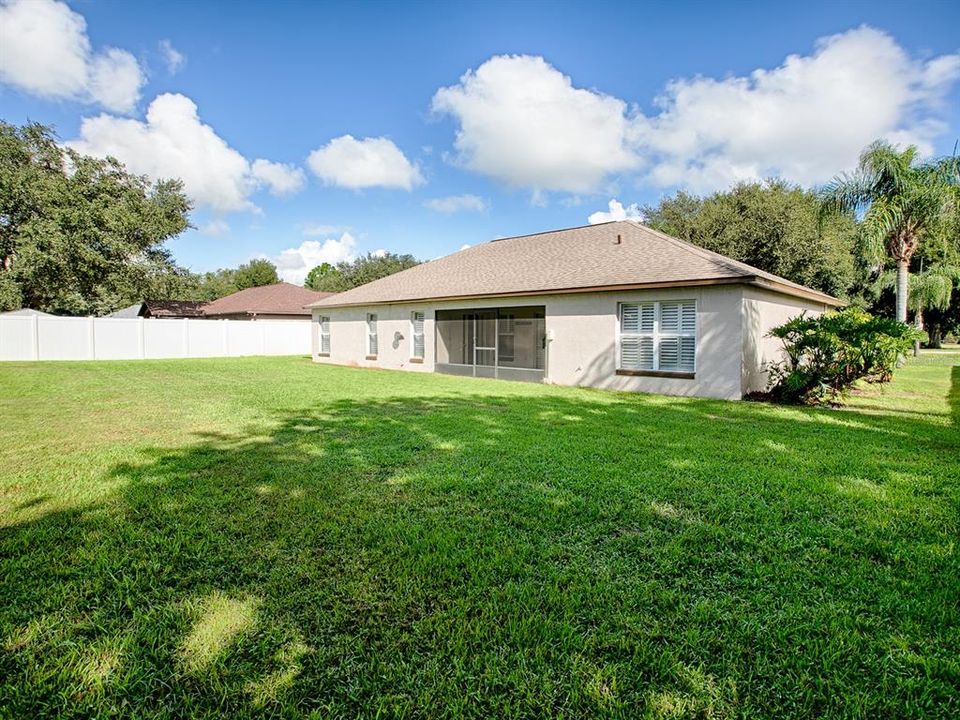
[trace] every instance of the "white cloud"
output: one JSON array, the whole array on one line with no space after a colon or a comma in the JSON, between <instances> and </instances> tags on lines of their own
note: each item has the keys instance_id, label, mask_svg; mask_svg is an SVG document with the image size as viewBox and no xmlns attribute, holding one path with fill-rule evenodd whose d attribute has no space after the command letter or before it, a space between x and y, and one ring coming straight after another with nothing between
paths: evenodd
<instances>
[{"instance_id":1,"label":"white cloud","mask_svg":"<svg viewBox=\"0 0 960 720\"><path fill-rule=\"evenodd\" d=\"M230 227L228 223L221 219L213 219L200 227L199 231L203 234L215 237L222 236L230 231Z\"/></svg>"},{"instance_id":2,"label":"white cloud","mask_svg":"<svg viewBox=\"0 0 960 720\"><path fill-rule=\"evenodd\" d=\"M624 207L617 199L611 199L608 204L608 211L597 211L588 216L588 224L594 224L631 219L643 221L645 216L636 203Z\"/></svg>"},{"instance_id":3,"label":"white cloud","mask_svg":"<svg viewBox=\"0 0 960 720\"><path fill-rule=\"evenodd\" d=\"M591 89L579 88L539 56L496 56L464 75L456 85L438 90L431 105L436 113L453 115L457 122L455 163L513 185L532 189L534 204L546 203L545 191L596 192L615 175L638 175L642 183L660 187L683 186L700 193L722 188L740 180L758 180L775 174L804 185L816 184L854 166L863 147L878 138L918 145L922 153L932 152L933 141L947 129L942 120L944 101L960 79L960 53L924 59L913 57L887 33L865 26L818 40L810 55L789 55L780 66L720 80L700 76L671 81L655 102L657 110L646 116L624 101Z\"/></svg>"},{"instance_id":4,"label":"white cloud","mask_svg":"<svg viewBox=\"0 0 960 720\"><path fill-rule=\"evenodd\" d=\"M186 62L186 56L172 45L171 41L167 39L162 39L159 44L160 52L168 71L170 75L174 75L182 69Z\"/></svg>"},{"instance_id":5,"label":"white cloud","mask_svg":"<svg viewBox=\"0 0 960 720\"><path fill-rule=\"evenodd\" d=\"M71 10L65 3L54 0L10 0L0 5L0 81L41 97L96 103L116 112L131 112L135 107L146 77L136 59L129 51L108 47L95 53L91 46L83 16Z\"/></svg>"},{"instance_id":6,"label":"white cloud","mask_svg":"<svg viewBox=\"0 0 960 720\"><path fill-rule=\"evenodd\" d=\"M659 186L683 184L698 192L719 189L739 180L756 180L775 173L801 184L816 184L855 164L861 149L878 137L917 144L924 153L932 151L932 140L945 129L935 116L946 92L960 76L960 55L940 56L927 61L913 59L889 35L873 28L863 27L820 39L812 56L791 55L778 68L756 70L748 77L734 77L719 81L707 78L673 81L657 101L661 113L639 122L639 144L657 159L648 180Z\"/></svg>"},{"instance_id":7,"label":"white cloud","mask_svg":"<svg viewBox=\"0 0 960 720\"><path fill-rule=\"evenodd\" d=\"M314 174L326 183L354 189L373 187L399 188L409 190L424 182L418 167L410 162L400 149L390 140L384 137L356 139L349 134L336 138L310 153L307 163Z\"/></svg>"},{"instance_id":8,"label":"white cloud","mask_svg":"<svg viewBox=\"0 0 960 720\"><path fill-rule=\"evenodd\" d=\"M155 178L181 178L188 195L200 206L222 212L257 209L248 197L258 188L265 185L275 194L290 192L302 186L303 178L293 167L262 160L251 163L239 152L231 147L208 125L201 123L196 104L188 97L178 94L163 94L154 99L147 111L145 121L117 117L106 114L84 119L81 124L79 138L66 144L83 153L101 157L110 155L120 160L133 172Z\"/></svg>"},{"instance_id":9,"label":"white cloud","mask_svg":"<svg viewBox=\"0 0 960 720\"><path fill-rule=\"evenodd\" d=\"M304 241L298 247L286 249L273 259L278 271L280 278L284 281L302 285L309 271L315 267L325 262L333 264L343 261L352 261L356 256L356 239L345 231L339 238L329 238L323 241L313 240Z\"/></svg>"},{"instance_id":10,"label":"white cloud","mask_svg":"<svg viewBox=\"0 0 960 720\"><path fill-rule=\"evenodd\" d=\"M449 214L460 212L484 212L487 208L487 204L484 199L478 196L470 194L428 199L423 203L426 208L442 213Z\"/></svg>"},{"instance_id":11,"label":"white cloud","mask_svg":"<svg viewBox=\"0 0 960 720\"><path fill-rule=\"evenodd\" d=\"M262 159L258 159L253 162L251 169L251 176L257 183L268 187L271 193L277 196L292 194L302 189L305 183L305 175L302 169L293 165L274 162Z\"/></svg>"},{"instance_id":12,"label":"white cloud","mask_svg":"<svg viewBox=\"0 0 960 720\"><path fill-rule=\"evenodd\" d=\"M387 254L387 249L379 248L374 250L370 254L372 257L379 258L385 257Z\"/></svg>"},{"instance_id":13,"label":"white cloud","mask_svg":"<svg viewBox=\"0 0 960 720\"><path fill-rule=\"evenodd\" d=\"M457 163L472 170L494 177L510 185L573 192L595 191L608 175L634 169L639 165L639 159L631 146L632 121L626 104L621 100L596 91L573 87L571 80L538 56L496 56L463 75L458 84L437 90L431 105L435 112L454 116L459 124L455 142Z\"/></svg>"}]
</instances>

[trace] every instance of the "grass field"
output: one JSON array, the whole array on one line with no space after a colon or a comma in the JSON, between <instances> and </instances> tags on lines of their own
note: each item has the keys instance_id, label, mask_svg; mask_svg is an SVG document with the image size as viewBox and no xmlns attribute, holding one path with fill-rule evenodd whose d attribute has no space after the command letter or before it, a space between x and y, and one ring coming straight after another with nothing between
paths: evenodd
<instances>
[{"instance_id":1,"label":"grass field","mask_svg":"<svg viewBox=\"0 0 960 720\"><path fill-rule=\"evenodd\" d=\"M890 387L865 389L843 411L790 408L319 366L299 358L0 365L0 716L7 717L647 717L957 717L960 699L960 353L953 350L912 360Z\"/></svg>"}]
</instances>

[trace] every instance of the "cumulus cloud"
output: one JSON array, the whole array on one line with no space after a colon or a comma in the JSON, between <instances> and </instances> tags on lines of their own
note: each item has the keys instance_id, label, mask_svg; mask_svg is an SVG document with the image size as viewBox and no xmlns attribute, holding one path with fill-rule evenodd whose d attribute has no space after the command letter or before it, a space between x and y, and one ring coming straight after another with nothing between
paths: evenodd
<instances>
[{"instance_id":1,"label":"cumulus cloud","mask_svg":"<svg viewBox=\"0 0 960 720\"><path fill-rule=\"evenodd\" d=\"M262 159L256 159L251 166L251 176L258 184L266 186L272 194L279 196L292 194L302 189L305 183L305 175L302 169L293 165L274 162Z\"/></svg>"},{"instance_id":2,"label":"cumulus cloud","mask_svg":"<svg viewBox=\"0 0 960 720\"><path fill-rule=\"evenodd\" d=\"M217 237L224 235L230 231L230 227L228 223L221 219L213 219L200 227L199 230L202 234Z\"/></svg>"},{"instance_id":3,"label":"cumulus cloud","mask_svg":"<svg viewBox=\"0 0 960 720\"><path fill-rule=\"evenodd\" d=\"M356 241L354 237L345 231L339 238L329 238L325 240L307 240L301 243L298 247L285 249L273 259L281 279L287 282L302 285L308 273L315 267L325 262L332 264L343 261L352 261L356 256Z\"/></svg>"},{"instance_id":4,"label":"cumulus cloud","mask_svg":"<svg viewBox=\"0 0 960 720\"><path fill-rule=\"evenodd\" d=\"M428 199L423 203L426 208L445 214L451 214L459 212L484 212L487 208L487 204L484 199L476 195L468 194L452 196Z\"/></svg>"},{"instance_id":5,"label":"cumulus cloud","mask_svg":"<svg viewBox=\"0 0 960 720\"><path fill-rule=\"evenodd\" d=\"M95 53L88 38L85 18L57 0L10 0L0 5L0 82L42 97L100 104L111 111L127 113L135 108L146 76L137 61L129 51L109 47Z\"/></svg>"},{"instance_id":6,"label":"cumulus cloud","mask_svg":"<svg viewBox=\"0 0 960 720\"><path fill-rule=\"evenodd\" d=\"M266 185L274 194L285 194L301 188L304 174L291 166L258 159L251 164L242 154L230 146L208 125L201 122L196 104L188 97L178 94L163 94L154 99L147 111L145 121L123 118L105 114L82 120L80 136L67 144L82 153L100 157L113 156L121 161L133 172L155 178L182 178L187 193L198 205L219 212L257 209L248 197L258 188Z\"/></svg>"},{"instance_id":7,"label":"cumulus cloud","mask_svg":"<svg viewBox=\"0 0 960 720\"><path fill-rule=\"evenodd\" d=\"M432 100L433 112L454 116L459 126L455 141L457 164L498 179L509 185L572 192L589 192L595 190L609 174L636 169L640 160L632 147L633 122L625 102L597 91L574 87L570 78L549 65L542 57L520 56L496 56L463 75L457 84L437 91Z\"/></svg>"},{"instance_id":8,"label":"cumulus cloud","mask_svg":"<svg viewBox=\"0 0 960 720\"><path fill-rule=\"evenodd\" d=\"M398 188L408 190L424 182L419 170L392 141L384 137L355 139L351 134L332 139L329 143L310 153L307 164L314 174L328 184L355 189L374 187Z\"/></svg>"},{"instance_id":9,"label":"cumulus cloud","mask_svg":"<svg viewBox=\"0 0 960 720\"><path fill-rule=\"evenodd\" d=\"M945 55L926 61L914 59L887 34L867 26L819 39L811 56L790 55L778 68L756 70L748 77L733 77L721 81L705 78L673 81L657 101L661 113L638 121L638 143L657 160L648 179L658 186L685 185L698 192L719 189L739 180L756 180L775 173L801 184L816 184L855 164L861 149L878 137L917 144L923 153L932 152L932 141L946 128L936 117L945 95L960 76L960 55Z\"/></svg>"},{"instance_id":10,"label":"cumulus cloud","mask_svg":"<svg viewBox=\"0 0 960 720\"><path fill-rule=\"evenodd\" d=\"M624 207L617 199L611 199L608 204L608 210L595 212L588 216L588 224L594 224L631 219L643 221L645 217L638 204L634 203Z\"/></svg>"},{"instance_id":11,"label":"cumulus cloud","mask_svg":"<svg viewBox=\"0 0 960 720\"><path fill-rule=\"evenodd\" d=\"M186 62L186 56L172 45L171 41L167 39L162 39L159 44L160 52L166 66L169 74L174 75L182 69Z\"/></svg>"},{"instance_id":12,"label":"cumulus cloud","mask_svg":"<svg viewBox=\"0 0 960 720\"><path fill-rule=\"evenodd\" d=\"M454 163L513 185L532 189L534 201L545 202L544 191L597 192L612 178L626 174L657 187L683 186L699 193L719 189L741 180L757 180L774 174L804 185L819 183L854 165L861 150L876 138L918 145L922 152L931 153L934 140L947 129L942 119L944 101L960 77L960 53L921 59L912 56L885 32L864 26L818 40L809 55L789 55L780 66L720 80L700 76L672 81L655 101L656 111L646 116L625 101L592 89L581 88L539 56L496 56L462 76L457 84L437 90L431 106L436 113L452 116L457 122Z\"/></svg>"}]
</instances>

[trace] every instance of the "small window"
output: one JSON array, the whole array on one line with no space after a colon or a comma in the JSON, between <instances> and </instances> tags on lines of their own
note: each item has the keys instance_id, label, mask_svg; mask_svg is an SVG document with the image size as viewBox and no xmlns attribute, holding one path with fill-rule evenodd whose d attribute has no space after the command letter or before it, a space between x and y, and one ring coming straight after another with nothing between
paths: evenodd
<instances>
[{"instance_id":1,"label":"small window","mask_svg":"<svg viewBox=\"0 0 960 720\"><path fill-rule=\"evenodd\" d=\"M372 313L367 315L367 355L374 357L378 355L377 317L378 316Z\"/></svg>"},{"instance_id":2,"label":"small window","mask_svg":"<svg viewBox=\"0 0 960 720\"><path fill-rule=\"evenodd\" d=\"M620 305L620 332L619 369L630 370L688 373L694 372L696 363L696 304L694 300L650 302Z\"/></svg>"},{"instance_id":3,"label":"small window","mask_svg":"<svg viewBox=\"0 0 960 720\"><path fill-rule=\"evenodd\" d=\"M327 316L322 316L319 318L320 334L320 352L323 354L330 354L330 318Z\"/></svg>"},{"instance_id":4,"label":"small window","mask_svg":"<svg viewBox=\"0 0 960 720\"><path fill-rule=\"evenodd\" d=\"M423 359L424 355L424 312L411 312L412 358Z\"/></svg>"}]
</instances>

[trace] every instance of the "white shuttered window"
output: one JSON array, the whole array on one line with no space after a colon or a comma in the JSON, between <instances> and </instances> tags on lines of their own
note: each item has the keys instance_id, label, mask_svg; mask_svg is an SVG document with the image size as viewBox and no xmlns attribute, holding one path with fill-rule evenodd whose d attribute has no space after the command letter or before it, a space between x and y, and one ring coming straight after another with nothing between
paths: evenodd
<instances>
[{"instance_id":1,"label":"white shuttered window","mask_svg":"<svg viewBox=\"0 0 960 720\"><path fill-rule=\"evenodd\" d=\"M424 312L411 312L412 348L412 353L411 357L421 359L424 357Z\"/></svg>"},{"instance_id":2,"label":"white shuttered window","mask_svg":"<svg viewBox=\"0 0 960 720\"><path fill-rule=\"evenodd\" d=\"M642 370L668 372L694 372L696 364L696 302L692 300L620 303L620 333L619 368L626 370Z\"/></svg>"},{"instance_id":3,"label":"white shuttered window","mask_svg":"<svg viewBox=\"0 0 960 720\"><path fill-rule=\"evenodd\" d=\"M320 332L320 352L326 354L330 354L330 318L327 316L321 316L319 320Z\"/></svg>"},{"instance_id":4,"label":"white shuttered window","mask_svg":"<svg viewBox=\"0 0 960 720\"><path fill-rule=\"evenodd\" d=\"M372 313L367 314L367 355L372 356L378 355L377 315Z\"/></svg>"}]
</instances>

